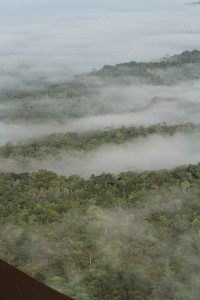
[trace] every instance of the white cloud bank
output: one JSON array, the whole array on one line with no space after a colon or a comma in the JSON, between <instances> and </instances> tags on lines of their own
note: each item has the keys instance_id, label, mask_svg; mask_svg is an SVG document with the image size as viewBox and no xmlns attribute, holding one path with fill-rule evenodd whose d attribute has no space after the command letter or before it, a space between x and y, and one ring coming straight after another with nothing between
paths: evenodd
<instances>
[{"instance_id":1,"label":"white cloud bank","mask_svg":"<svg viewBox=\"0 0 200 300\"><path fill-rule=\"evenodd\" d=\"M12 89L26 81L39 80L43 77L51 81L65 81L75 73L90 70L94 67L100 67L105 64L112 64L134 60L144 61L161 58L167 54L171 55L187 50L200 49L200 7L187 6L182 0L159 1L153 0L134 1L104 0L100 3L96 0L57 1L53 0L30 1L22 0L5 1L0 0L0 89L7 88ZM67 120L61 125L55 122L39 124L13 123L4 122L0 117L0 145L9 140L16 142L22 139L36 137L56 132L79 131L102 128L109 126L117 127L123 125L146 125L163 122L174 124L188 122L199 122L200 118L199 99L199 81L182 84L170 87L156 87L137 84L124 87L119 85L102 89L99 97L93 99L96 106L90 111L90 98L86 99L79 104L88 107L88 115L74 120ZM121 147L112 147L98 150L90 158L76 159L69 157L42 162L32 161L29 170L41 168L50 169L66 175L77 173L84 176L105 171L118 172L133 169L147 169L171 167L187 163L194 163L199 161L199 145L196 137L175 136L168 139L156 136L142 142L142 145L128 145ZM8 113L17 108L18 103L6 105L1 98L0 114ZM12 171L18 170L14 163L8 161L1 164L2 171L10 166ZM151 102L154 96L162 99ZM42 108L41 99L37 99L38 105ZM61 104L55 99L55 106ZM53 105L52 101L45 105ZM97 111L102 107L102 113Z\"/></svg>"},{"instance_id":2,"label":"white cloud bank","mask_svg":"<svg viewBox=\"0 0 200 300\"><path fill-rule=\"evenodd\" d=\"M103 172L108 172L117 174L121 172L132 171L137 171L152 170L177 167L181 165L200 162L200 135L198 134L189 135L179 134L169 137L163 137L158 135L154 135L134 142L121 145L115 145L103 147L93 152L86 154L73 153L73 155L67 154L61 154L60 156L40 161L32 159L26 159L22 162L18 162L11 160L2 160L0 169L3 171L22 172L27 171L29 172L43 169L50 170L62 175L69 176L75 174L88 178L92 174L99 174Z\"/></svg>"},{"instance_id":3,"label":"white cloud bank","mask_svg":"<svg viewBox=\"0 0 200 300\"><path fill-rule=\"evenodd\" d=\"M73 73L90 70L94 67L100 67L105 64L112 64L134 60L146 60L158 59L167 54L173 54L196 48L200 49L200 7L186 6L183 0L171 1L141 1L103 1L100 5L100 1L46 1L26 1L18 0L5 2L0 0L0 9L2 16L0 23L0 67L1 71L0 82L13 86L14 82L18 83L20 77L23 80L44 76L51 80L65 79Z\"/></svg>"},{"instance_id":4,"label":"white cloud bank","mask_svg":"<svg viewBox=\"0 0 200 300\"><path fill-rule=\"evenodd\" d=\"M168 124L178 124L191 122L196 123L200 123L200 80L181 83L171 86L160 86L146 85L138 83L127 85L115 85L106 87L101 89L99 94L81 98L82 99L76 103L75 110L87 113L81 118L72 119L67 116L62 120L62 124L54 121L48 120L44 122L35 121L35 123L27 122L6 122L0 121L0 146L9 141L17 142L29 138L36 138L58 132L82 132L90 130L103 129L106 127L120 127L124 125L146 126L164 122ZM31 100L31 104L38 111L42 111L45 115L61 111L66 112L70 105L74 104L63 99L41 99ZM6 115L11 118L11 115L20 107L20 103L11 103L0 103L0 117Z\"/></svg>"}]
</instances>

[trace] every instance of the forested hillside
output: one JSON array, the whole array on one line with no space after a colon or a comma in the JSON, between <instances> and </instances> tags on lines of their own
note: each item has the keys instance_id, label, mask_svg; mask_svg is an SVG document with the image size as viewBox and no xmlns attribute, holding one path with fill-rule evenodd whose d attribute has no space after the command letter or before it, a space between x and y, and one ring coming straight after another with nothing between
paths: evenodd
<instances>
[{"instance_id":1,"label":"forested hillside","mask_svg":"<svg viewBox=\"0 0 200 300\"><path fill-rule=\"evenodd\" d=\"M25 143L18 143L14 144L10 141L3 146L0 147L0 157L5 159L12 158L16 158L16 159L28 157L40 158L41 159L45 157L57 155L62 152L66 152L75 151L80 152L93 150L101 146L108 145L117 145L136 140L136 142L141 139L155 134L163 136L172 136L177 133L190 134L200 132L200 124L186 123L187 124L174 125L168 126L170 125L162 124L152 125L148 127L133 127L135 126L127 127L123 126L120 128L109 128L102 130L79 133L75 132L52 134L43 138L30 140Z\"/></svg>"},{"instance_id":2,"label":"forested hillside","mask_svg":"<svg viewBox=\"0 0 200 300\"><path fill-rule=\"evenodd\" d=\"M17 175L12 173L2 174L0 178L1 188L1 257L29 274L66 294L78 299L182 299L183 295L195 300L199 298L199 255L200 207L199 203L200 185L200 165L191 165L170 171L146 172L139 174L132 172L119 174L117 177L107 173L97 176L92 176L88 181L76 176L66 178L47 171L42 171L35 173Z\"/></svg>"},{"instance_id":3,"label":"forested hillside","mask_svg":"<svg viewBox=\"0 0 200 300\"><path fill-rule=\"evenodd\" d=\"M133 61L128 63L122 63L115 66L105 65L101 70L92 72L91 75L114 77L119 76L134 76L143 77L149 83L157 84L170 83L174 80L178 81L179 80L198 79L200 75L199 71L200 57L200 51L196 50L190 51L185 51L179 55L175 55L171 57L167 57L162 59L158 62L148 62L150 63L142 62L137 62Z\"/></svg>"},{"instance_id":4,"label":"forested hillside","mask_svg":"<svg viewBox=\"0 0 200 300\"><path fill-rule=\"evenodd\" d=\"M100 70L89 73L76 76L72 80L59 83L49 82L44 79L37 81L26 81L17 88L13 89L9 86L8 88L1 91L1 102L0 118L5 122L13 121L14 122L32 122L57 121L61 123L65 122L70 119L116 113L125 113L129 112L136 113L142 111L146 111L155 104L158 105L163 101L172 103L180 97L178 91L174 86L176 83L178 88L182 87L180 93L184 95L184 86L179 85L182 83L194 85L196 80L200 80L200 51L195 50L190 52L186 51L181 54L164 59L158 62L142 63L135 62L125 63L114 66L105 66ZM148 96L152 96L148 101L144 98L145 94L144 87ZM159 86L163 87L164 92L162 94ZM131 99L131 93L134 100L135 104ZM185 107L184 99L181 99ZM199 106L199 102L194 104ZM195 85L193 91L195 93Z\"/></svg>"},{"instance_id":5,"label":"forested hillside","mask_svg":"<svg viewBox=\"0 0 200 300\"><path fill-rule=\"evenodd\" d=\"M193 50L152 62L133 62L104 67L86 74L77 75L73 79L54 82L43 78L39 80L27 81L15 88L0 88L0 258L6 261L55 289L77 300L161 300L180 300L185 299L198 300L200 292L200 163L200 104L199 100L200 72L200 51Z\"/></svg>"}]
</instances>

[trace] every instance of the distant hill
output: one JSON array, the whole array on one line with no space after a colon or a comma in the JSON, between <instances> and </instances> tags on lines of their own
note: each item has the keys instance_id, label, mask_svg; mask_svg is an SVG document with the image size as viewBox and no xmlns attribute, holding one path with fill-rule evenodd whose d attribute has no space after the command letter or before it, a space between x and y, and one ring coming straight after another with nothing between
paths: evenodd
<instances>
[{"instance_id":1,"label":"distant hill","mask_svg":"<svg viewBox=\"0 0 200 300\"><path fill-rule=\"evenodd\" d=\"M151 62L139 62L133 61L126 63L121 63L114 66L109 65L105 65L103 68L98 71L94 71L90 74L96 75L105 76L103 75L111 76L132 75L145 77L150 75L152 70L157 69L165 69L169 67L180 67L187 64L199 64L200 62L200 51L196 50L192 50L194 51L185 51L180 54L172 56L168 58L164 58L159 61Z\"/></svg>"},{"instance_id":2,"label":"distant hill","mask_svg":"<svg viewBox=\"0 0 200 300\"><path fill-rule=\"evenodd\" d=\"M194 51L185 51L180 54L172 56L167 60L166 61L167 65L168 64L174 63L180 65L190 63L200 63L200 51L196 50L192 50ZM200 2L199 3L200 5Z\"/></svg>"},{"instance_id":3,"label":"distant hill","mask_svg":"<svg viewBox=\"0 0 200 300\"><path fill-rule=\"evenodd\" d=\"M1 93L1 103L6 103L6 108L0 109L0 119L6 121L14 120L21 121L40 120L44 121L51 120L61 121L67 118L75 118L84 117L92 114L95 115L102 114L102 111L109 113L110 111L105 111L105 104L103 108L99 100L102 95L102 89L108 88L114 85L119 85L128 86L140 83L154 85L173 85L177 83L182 82L200 79L200 51L195 50L191 51L185 51L180 54L162 58L158 61L146 62L138 62L134 61L112 65L106 65L99 70L95 70L87 74L79 74L69 81L65 81L58 83L53 83L47 82L42 85L38 85L37 89L33 90L29 87L17 90L11 88ZM13 103L13 109L7 108L9 101ZM42 102L37 100L42 98Z\"/></svg>"}]
</instances>

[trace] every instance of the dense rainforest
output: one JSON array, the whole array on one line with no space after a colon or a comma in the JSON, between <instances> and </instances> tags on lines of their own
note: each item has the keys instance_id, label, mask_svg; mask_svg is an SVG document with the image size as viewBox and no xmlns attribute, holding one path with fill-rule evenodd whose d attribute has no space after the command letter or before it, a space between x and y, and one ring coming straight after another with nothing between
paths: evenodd
<instances>
[{"instance_id":1,"label":"dense rainforest","mask_svg":"<svg viewBox=\"0 0 200 300\"><path fill-rule=\"evenodd\" d=\"M194 50L153 62L136 62L124 63L114 66L107 66L62 82L50 82L43 77L39 80L25 81L19 88L0 89L0 258L48 285L77 300L180 300L185 299L198 300L200 292L200 110L199 98L200 62L200 51Z\"/></svg>"},{"instance_id":2,"label":"dense rainforest","mask_svg":"<svg viewBox=\"0 0 200 300\"><path fill-rule=\"evenodd\" d=\"M77 152L90 151L104 145L115 144L119 145L129 141L133 141L134 139L137 141L148 136L158 134L164 136L171 136L177 133L191 134L192 133L200 133L200 124L186 123L187 124L172 125L162 124L152 125L148 127L140 126L142 127L137 127L133 126L129 127L122 126L121 128L107 128L103 130L85 132L83 133L72 132L66 133L60 133L52 134L43 138L30 140L27 142L23 142L14 144L10 141L3 146L0 147L0 158L16 158L16 159L28 157L40 158L41 159L48 156L48 155L53 156L63 152L76 150Z\"/></svg>"},{"instance_id":3,"label":"dense rainforest","mask_svg":"<svg viewBox=\"0 0 200 300\"><path fill-rule=\"evenodd\" d=\"M200 191L200 165L191 165L168 171L136 173L132 172L122 173L116 176L106 173L98 176L92 175L90 179L86 180L77 176L66 178L49 171L42 171L35 173L23 173L18 175L13 173L6 173L0 175L1 197L1 257L26 272L51 286L76 299L183 299L183 295L190 299L198 299L199 295L200 207L199 201Z\"/></svg>"}]
</instances>

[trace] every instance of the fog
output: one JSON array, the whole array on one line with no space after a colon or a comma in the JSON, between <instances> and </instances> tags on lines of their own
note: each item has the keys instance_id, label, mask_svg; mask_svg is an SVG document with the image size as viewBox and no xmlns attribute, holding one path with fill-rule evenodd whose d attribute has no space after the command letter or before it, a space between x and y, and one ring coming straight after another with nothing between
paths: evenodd
<instances>
[{"instance_id":1,"label":"fog","mask_svg":"<svg viewBox=\"0 0 200 300\"><path fill-rule=\"evenodd\" d=\"M151 201L145 201L145 205L139 209L135 208L134 213L123 210L94 208L91 220L85 216L77 215L82 226L82 231L77 225L72 212L68 212L61 222L44 226L33 224L14 225L4 224L0 233L2 244L2 251L4 259L9 257L7 251L17 244L18 252L13 251L13 256L21 255L29 258L23 265L23 271L27 272L33 276L40 272L46 276L46 284L62 292L76 294L79 300L90 296L93 291L92 286L85 286L85 277L88 271L98 273L92 276L99 276L98 271L107 267L106 272L116 273L120 271L123 276L118 286L124 287L128 276L148 284L154 290L154 299L160 299L164 292L168 295L173 293L183 295L192 295L193 299L198 299L199 274L194 271L199 267L198 242L198 233L190 228L187 214L180 214L186 205L183 199L176 199L173 194L167 196L151 197ZM77 270L76 261L73 265L70 259L76 253L76 257L81 258L83 254L75 251L83 244L77 245L77 227L81 232L89 245L94 236L99 236L93 241L94 245L84 258L87 263L87 270ZM159 215L162 220L169 223L154 224L147 220L151 220L153 213ZM175 273L170 266L177 261L181 261L181 265ZM62 277L59 276L57 264L58 259L62 260ZM161 265L165 271L158 276L156 272ZM177 236L173 233L177 231L181 233ZM87 219L87 227L85 230L85 219ZM92 257L91 265L89 265L89 258ZM131 276L126 270L132 270ZM70 267L70 277L67 275ZM73 239L70 231L74 233ZM184 281L180 280L184 275Z\"/></svg>"},{"instance_id":2,"label":"fog","mask_svg":"<svg viewBox=\"0 0 200 300\"><path fill-rule=\"evenodd\" d=\"M200 31L200 10L199 6L185 5L185 0L163 1L146 0L138 1L126 0L122 2L110 0L106 1L89 1L85 0L69 1L26 1L18 0L5 2L0 0L0 28L1 32L0 39L0 67L1 71L0 80L2 88L17 87L19 83L24 84L40 77L53 82L66 79L77 73L89 71L93 68L98 68L105 64L114 64L133 60L144 61L159 59L167 54L171 55L200 47L199 35Z\"/></svg>"},{"instance_id":3,"label":"fog","mask_svg":"<svg viewBox=\"0 0 200 300\"><path fill-rule=\"evenodd\" d=\"M4 144L8 141L16 142L23 141L30 138L36 138L59 132L81 132L106 128L111 127L117 128L123 125L128 126L132 125L139 126L146 126L159 123L176 124L186 123L190 122L195 123L199 123L200 117L200 106L199 102L200 92L200 80L178 82L172 85L159 85L145 84L140 80L130 80L124 84L118 82L104 84L102 80L98 80L92 77L90 82L86 78L86 85L95 87L94 91L88 94L77 96L73 98L66 96L63 90L54 96L40 96L35 95L23 98L19 97L11 101L4 96L1 100L0 107L0 145Z\"/></svg>"},{"instance_id":4,"label":"fog","mask_svg":"<svg viewBox=\"0 0 200 300\"><path fill-rule=\"evenodd\" d=\"M167 54L174 54L200 47L198 36L200 32L199 18L200 12L198 7L185 5L185 1L123 1L84 1L61 1L34 1L18 0L5 2L0 0L0 28L1 32L0 39L1 46L0 53L0 89L2 93L0 98L0 146L9 141L17 142L31 138L41 137L52 133L74 131L80 132L108 127L119 127L123 125L148 125L157 123L178 124L186 122L199 122L199 79L182 83L176 68L154 71L163 81L163 85L145 84L144 80L136 78L124 78L122 83L120 79L107 83L103 80L98 78L85 76L84 83L89 87L95 85L96 90L91 94L70 98L63 89L58 95L48 96L44 94L37 95L37 91L41 91L49 83L62 83L72 79L74 74L90 71L94 68L99 68L106 64L112 64L135 60L147 61L155 59L159 59ZM18 90L32 92L32 96L24 97L13 96L14 101L10 101L3 91L11 91ZM192 71L199 78L199 66L191 66ZM25 111L25 117L20 115Z\"/></svg>"},{"instance_id":5,"label":"fog","mask_svg":"<svg viewBox=\"0 0 200 300\"><path fill-rule=\"evenodd\" d=\"M87 179L93 174L97 175L106 172L113 174L130 171L138 172L173 168L183 165L200 163L200 132L165 134L165 130L159 134L149 134L145 137L140 136L120 144L111 144L106 138L93 150L83 150L77 141L76 150L66 150L68 144L56 142L56 137L48 140L44 147L42 143L37 149L37 139L46 137L54 133L65 133L70 132L85 133L97 130L110 130L124 126L148 126L153 124L174 125L200 122L200 56L193 52L195 63L183 63L157 67L138 65L129 75L127 64L117 74L108 67L97 73L104 65L113 65L132 61L153 62L167 61L169 56L196 49L200 51L200 7L183 0L8 0L0 0L0 147L11 141L0 152L0 172L33 172L44 169L66 176L77 175ZM175 183L175 192L171 194L168 189L154 192L145 190L145 197L139 195L139 209L132 193L123 196L124 204L120 206L120 197L106 190L104 203L99 200L99 196L87 191L84 184L76 187L76 193L69 193L59 178L48 191L48 197L44 199L43 194L47 192L45 180L39 175L37 184L32 184L32 180L37 180L37 176L8 176L8 180L12 180L17 196L13 194L3 175L2 195L3 221L0 232L0 257L15 263L33 276L46 277L46 284L67 294L78 295L79 299L93 298L92 294L88 295L86 274L93 279L90 293L103 282L105 270L110 277L109 286L115 286L111 279L112 274L117 274L119 283L131 289L134 282L136 292L138 278L144 288L146 281L154 292L151 299L164 299L163 287L178 291L175 299L198 299L199 275L194 278L199 264L198 250L199 226L195 232L193 226L199 219L198 212L194 213L198 196L198 179L191 173L191 181L186 174L182 182ZM20 143L25 144L35 139L29 149L11 148ZM98 144L98 131L91 139L90 149ZM49 146L55 155L47 155L45 151ZM160 219L154 220L152 214L157 212ZM113 139L116 143L121 141L119 136ZM63 201L57 197L63 193ZM84 188L86 196L81 195Z\"/></svg>"},{"instance_id":6,"label":"fog","mask_svg":"<svg viewBox=\"0 0 200 300\"><path fill-rule=\"evenodd\" d=\"M200 163L200 133L189 134L178 134L168 137L156 135L149 136L148 138L141 138L125 144L119 145L104 146L94 151L85 153L75 152L71 153L65 153L61 152L60 155L39 160L31 159L27 158L15 160L8 159L6 160L1 159L1 171L5 172L10 171L18 173L35 171L45 169L53 171L58 174L68 176L76 174L86 178L89 178L91 174L99 174L106 172L117 174L121 172L132 171L157 170L166 168L170 169L182 165Z\"/></svg>"}]
</instances>

